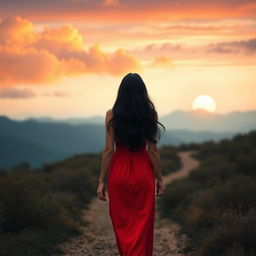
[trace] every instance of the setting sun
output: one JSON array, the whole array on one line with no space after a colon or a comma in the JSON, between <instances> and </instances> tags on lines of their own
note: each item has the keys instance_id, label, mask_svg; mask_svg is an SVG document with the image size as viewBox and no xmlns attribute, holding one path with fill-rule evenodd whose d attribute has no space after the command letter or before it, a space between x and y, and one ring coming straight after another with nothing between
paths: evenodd
<instances>
[{"instance_id":1,"label":"setting sun","mask_svg":"<svg viewBox=\"0 0 256 256\"><path fill-rule=\"evenodd\" d=\"M216 103L213 98L207 95L200 95L195 98L192 104L192 106L193 110L200 109L202 109L212 113L215 112L216 108Z\"/></svg>"}]
</instances>

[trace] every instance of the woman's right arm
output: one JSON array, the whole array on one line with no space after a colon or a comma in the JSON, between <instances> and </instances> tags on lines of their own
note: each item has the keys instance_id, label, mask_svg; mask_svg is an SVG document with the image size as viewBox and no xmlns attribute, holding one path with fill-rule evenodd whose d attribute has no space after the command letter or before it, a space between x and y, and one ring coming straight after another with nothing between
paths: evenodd
<instances>
[{"instance_id":1,"label":"woman's right arm","mask_svg":"<svg viewBox=\"0 0 256 256\"><path fill-rule=\"evenodd\" d=\"M165 187L163 179L161 173L161 167L160 156L156 143L148 142L148 154L151 162L153 166L153 170L156 182L156 191L155 195L157 196L161 196L163 195L165 191Z\"/></svg>"},{"instance_id":2,"label":"woman's right arm","mask_svg":"<svg viewBox=\"0 0 256 256\"><path fill-rule=\"evenodd\" d=\"M150 159L153 166L153 170L155 175L155 179L159 179L157 180L161 181L163 180L161 172L161 166L160 155L158 150L157 145L156 143L151 143L153 142L148 141L148 154Z\"/></svg>"}]
</instances>

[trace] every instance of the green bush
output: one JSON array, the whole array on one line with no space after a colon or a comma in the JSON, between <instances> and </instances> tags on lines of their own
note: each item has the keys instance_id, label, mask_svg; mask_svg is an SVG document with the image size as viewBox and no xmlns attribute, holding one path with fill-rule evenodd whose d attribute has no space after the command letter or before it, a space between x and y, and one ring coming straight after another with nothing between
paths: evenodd
<instances>
[{"instance_id":1,"label":"green bush","mask_svg":"<svg viewBox=\"0 0 256 256\"><path fill-rule=\"evenodd\" d=\"M88 203L93 195L95 194L96 188L91 185L96 183L96 179L88 174L86 171L82 171L74 169L71 171L68 169L64 168L62 169L58 169L51 174L49 181L54 190L61 191L67 191L76 195L78 199L82 200L84 203Z\"/></svg>"},{"instance_id":2,"label":"green bush","mask_svg":"<svg viewBox=\"0 0 256 256\"><path fill-rule=\"evenodd\" d=\"M55 245L68 239L72 236L80 233L79 225L84 224L81 217L82 209L86 207L90 201L96 194L97 178L99 174L100 168L99 154L87 154L85 155L77 155L59 162L48 164L40 168L33 171L29 171L29 164L23 163L14 166L8 172L4 171L0 171L0 255L23 256L35 255L40 256L50 255L59 251Z\"/></svg>"},{"instance_id":3,"label":"green bush","mask_svg":"<svg viewBox=\"0 0 256 256\"><path fill-rule=\"evenodd\" d=\"M42 256L55 254L61 252L56 246L57 243L67 240L69 237L67 233L61 232L48 232L44 230L34 229L30 228L26 228L21 231L16 233L9 232L1 234L0 243L0 256L5 256L9 255L14 256Z\"/></svg>"},{"instance_id":4,"label":"green bush","mask_svg":"<svg viewBox=\"0 0 256 256\"><path fill-rule=\"evenodd\" d=\"M183 206L185 206L188 201L189 196L200 187L200 183L193 182L189 179L185 178L181 180L176 180L172 183L166 185L165 196L162 197L158 199L158 207L159 205L160 212L163 217L167 216L172 213L174 209L178 212L179 209L175 209L178 205L180 209Z\"/></svg>"},{"instance_id":5,"label":"green bush","mask_svg":"<svg viewBox=\"0 0 256 256\"><path fill-rule=\"evenodd\" d=\"M201 163L199 168L189 173L189 179L190 177L192 181L200 182L204 187L212 186L219 182L220 181L224 181L230 178L234 175L235 169L235 165L227 160L221 155L213 155Z\"/></svg>"},{"instance_id":6,"label":"green bush","mask_svg":"<svg viewBox=\"0 0 256 256\"><path fill-rule=\"evenodd\" d=\"M255 162L256 156L256 149L254 149L250 152L244 152L244 154L239 155L235 161L236 170L237 172L255 176L256 174Z\"/></svg>"},{"instance_id":7,"label":"green bush","mask_svg":"<svg viewBox=\"0 0 256 256\"><path fill-rule=\"evenodd\" d=\"M193 156L202 161L200 165L197 169L190 172L189 176L181 180L178 180L166 186L166 195L158 200L158 205L161 212L161 216L172 218L180 223L183 231L191 238L189 246L196 251L195 255L200 256L249 256L256 255L256 247L254 242L256 235L255 227L256 219L255 210L256 206L256 130L244 135L239 134L231 139L225 139L217 143L210 141L202 143L198 148L198 153Z\"/></svg>"},{"instance_id":8,"label":"green bush","mask_svg":"<svg viewBox=\"0 0 256 256\"><path fill-rule=\"evenodd\" d=\"M162 174L162 175L166 175L172 172L174 172L178 170L181 166L181 163L177 153L177 151L175 148L171 146L163 145L159 150L161 160Z\"/></svg>"},{"instance_id":9,"label":"green bush","mask_svg":"<svg viewBox=\"0 0 256 256\"><path fill-rule=\"evenodd\" d=\"M220 183L215 186L205 190L200 190L196 192L190 196L191 201L184 212L184 216L194 230L194 228L206 230L210 227L214 226L218 220L221 214L229 209L239 210L245 213L249 211L252 207L256 206L256 187L255 185L256 179L249 176L244 176L236 176L229 180L224 183Z\"/></svg>"},{"instance_id":10,"label":"green bush","mask_svg":"<svg viewBox=\"0 0 256 256\"><path fill-rule=\"evenodd\" d=\"M75 223L69 220L69 213L55 201L48 199L45 195L41 193L37 180L37 176L32 174L24 175L23 176L15 174L0 180L0 202L5 206L5 217L6 219L3 225L3 230L9 232L20 231L27 227L39 228L47 230L56 229L71 229L75 228Z\"/></svg>"},{"instance_id":11,"label":"green bush","mask_svg":"<svg viewBox=\"0 0 256 256\"><path fill-rule=\"evenodd\" d=\"M239 252L234 252L234 248L238 248L241 255L251 256L256 255L255 241L256 233L256 208L251 208L245 215L238 210L233 210L229 209L222 214L216 223L216 225L202 238L200 246L196 252L199 256L223 255L227 256Z\"/></svg>"}]
</instances>

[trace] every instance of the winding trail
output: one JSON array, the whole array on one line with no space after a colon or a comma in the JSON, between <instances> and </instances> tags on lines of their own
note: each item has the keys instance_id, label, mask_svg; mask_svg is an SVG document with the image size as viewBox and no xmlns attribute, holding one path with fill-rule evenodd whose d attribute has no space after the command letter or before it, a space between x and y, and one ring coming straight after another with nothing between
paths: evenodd
<instances>
[{"instance_id":1,"label":"winding trail","mask_svg":"<svg viewBox=\"0 0 256 256\"><path fill-rule=\"evenodd\" d=\"M69 256L73 255L78 256L118 256L119 254L116 245L114 233L108 211L108 194L106 190L106 195L107 201L101 201L96 197L92 200L88 209L83 210L83 220L88 224L85 226L80 226L82 235L78 236L71 240L59 245L59 248L64 252L63 256ZM160 219L157 207L157 199L160 197L156 197L156 213L155 218L154 241L154 256L189 256L191 255L184 250L187 240L186 235L180 233L180 226L176 223L168 219ZM190 171L198 167L199 161L191 157L190 154L196 151L183 151L178 153L182 163L181 169L175 172L163 177L166 185L174 180L185 177Z\"/></svg>"}]
</instances>

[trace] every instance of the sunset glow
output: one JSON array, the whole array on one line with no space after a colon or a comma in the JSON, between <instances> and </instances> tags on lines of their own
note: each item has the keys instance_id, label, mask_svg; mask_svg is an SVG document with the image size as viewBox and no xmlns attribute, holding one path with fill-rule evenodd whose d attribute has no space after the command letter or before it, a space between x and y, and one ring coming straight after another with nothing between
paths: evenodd
<instances>
[{"instance_id":1,"label":"sunset glow","mask_svg":"<svg viewBox=\"0 0 256 256\"><path fill-rule=\"evenodd\" d=\"M51 116L56 118L71 117L82 117L105 114L106 110L112 107L122 77L129 72L138 72L145 82L149 93L157 108L160 115L168 113L175 109L190 110L192 101L199 95L210 95L218 104L218 108L214 109L214 104L209 102L199 106L212 112L224 113L236 110L243 111L256 109L255 95L256 95L255 79L256 65L256 4L249 1L209 1L199 2L194 0L174 1L130 1L114 0L88 1L78 0L56 1L35 1L27 0L11 2L0 0L0 114L19 119L32 116Z\"/></svg>"}]
</instances>

